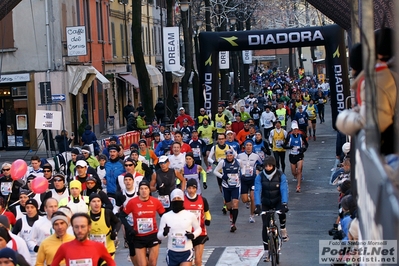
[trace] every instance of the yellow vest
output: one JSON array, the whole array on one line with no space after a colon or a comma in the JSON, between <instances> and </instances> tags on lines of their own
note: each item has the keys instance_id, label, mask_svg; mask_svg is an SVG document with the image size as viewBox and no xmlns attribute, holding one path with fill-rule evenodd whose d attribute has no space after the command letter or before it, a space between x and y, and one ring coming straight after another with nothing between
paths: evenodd
<instances>
[{"instance_id":1,"label":"yellow vest","mask_svg":"<svg viewBox=\"0 0 399 266\"><path fill-rule=\"evenodd\" d=\"M217 130L217 133L225 133L226 129L222 127L225 127L226 123L225 116L225 114L221 114L223 115L219 117L219 116L217 113L215 116L215 126Z\"/></svg>"},{"instance_id":2,"label":"yellow vest","mask_svg":"<svg viewBox=\"0 0 399 266\"><path fill-rule=\"evenodd\" d=\"M198 133L202 133L201 134L200 138L207 144L205 145L213 144L213 136L212 138L214 127L210 125L209 125L205 128L204 126L200 126L198 129Z\"/></svg>"},{"instance_id":3,"label":"yellow vest","mask_svg":"<svg viewBox=\"0 0 399 266\"><path fill-rule=\"evenodd\" d=\"M99 220L97 221L92 221L90 233L90 240L92 240L98 242L105 240L104 244L106 248L109 253L113 253L116 251L114 243L114 241L110 239L110 235L111 227L107 227L105 219L105 209L101 207L101 215ZM90 211L89 214L90 216Z\"/></svg>"},{"instance_id":4,"label":"yellow vest","mask_svg":"<svg viewBox=\"0 0 399 266\"><path fill-rule=\"evenodd\" d=\"M307 105L306 111L308 114L310 120L312 120L316 119L316 113L314 105L312 107L309 105Z\"/></svg>"},{"instance_id":5,"label":"yellow vest","mask_svg":"<svg viewBox=\"0 0 399 266\"><path fill-rule=\"evenodd\" d=\"M310 95L303 95L303 99L307 101L307 103L310 99Z\"/></svg>"},{"instance_id":6,"label":"yellow vest","mask_svg":"<svg viewBox=\"0 0 399 266\"><path fill-rule=\"evenodd\" d=\"M280 108L282 109L277 109L276 111L277 119L281 122L281 126L285 126L286 124L286 109L284 108Z\"/></svg>"},{"instance_id":7,"label":"yellow vest","mask_svg":"<svg viewBox=\"0 0 399 266\"><path fill-rule=\"evenodd\" d=\"M215 158L218 163L221 160L226 158L225 151L226 153L226 150L230 149L230 146L226 144L226 146L223 150L218 147L220 146L216 145L215 148Z\"/></svg>"},{"instance_id":8,"label":"yellow vest","mask_svg":"<svg viewBox=\"0 0 399 266\"><path fill-rule=\"evenodd\" d=\"M273 129L273 135L272 144L273 146L272 150L275 151L285 151L285 150L282 146L285 140L284 136L284 132L281 128L281 130L279 134L276 129Z\"/></svg>"},{"instance_id":9,"label":"yellow vest","mask_svg":"<svg viewBox=\"0 0 399 266\"><path fill-rule=\"evenodd\" d=\"M137 166L135 167L135 171L139 173L144 176L145 174L145 172L142 168L142 162L138 160L137 162Z\"/></svg>"}]
</instances>

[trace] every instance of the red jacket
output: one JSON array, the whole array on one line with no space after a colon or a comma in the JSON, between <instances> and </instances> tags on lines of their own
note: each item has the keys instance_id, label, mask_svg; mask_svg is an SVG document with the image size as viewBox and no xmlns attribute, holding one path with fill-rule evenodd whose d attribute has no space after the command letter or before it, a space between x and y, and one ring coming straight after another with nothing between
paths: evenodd
<instances>
[{"instance_id":1,"label":"red jacket","mask_svg":"<svg viewBox=\"0 0 399 266\"><path fill-rule=\"evenodd\" d=\"M244 127L244 122L242 121L239 122L235 121L233 122L232 123L232 130L235 134L236 132L236 136Z\"/></svg>"},{"instance_id":2,"label":"red jacket","mask_svg":"<svg viewBox=\"0 0 399 266\"><path fill-rule=\"evenodd\" d=\"M183 120L186 119L188 120L188 125L190 126L194 126L195 124L194 120L192 119L190 115L185 114L183 115L179 115L176 119L174 123L174 127L176 127L178 123L181 129L183 126Z\"/></svg>"}]
</instances>

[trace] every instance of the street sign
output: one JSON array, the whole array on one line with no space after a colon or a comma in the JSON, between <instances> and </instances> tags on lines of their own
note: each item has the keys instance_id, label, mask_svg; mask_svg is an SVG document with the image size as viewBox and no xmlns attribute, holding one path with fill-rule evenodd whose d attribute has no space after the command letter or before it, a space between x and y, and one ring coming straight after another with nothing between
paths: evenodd
<instances>
[{"instance_id":1,"label":"street sign","mask_svg":"<svg viewBox=\"0 0 399 266\"><path fill-rule=\"evenodd\" d=\"M55 102L62 102L66 101L66 97L65 94L53 94L52 97L52 101Z\"/></svg>"}]
</instances>

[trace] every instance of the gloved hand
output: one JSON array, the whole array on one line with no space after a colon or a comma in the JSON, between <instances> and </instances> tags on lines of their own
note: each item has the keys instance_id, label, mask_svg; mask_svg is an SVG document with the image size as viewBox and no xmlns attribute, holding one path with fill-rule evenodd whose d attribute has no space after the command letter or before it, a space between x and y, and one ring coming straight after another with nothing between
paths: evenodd
<instances>
[{"instance_id":1,"label":"gloved hand","mask_svg":"<svg viewBox=\"0 0 399 266\"><path fill-rule=\"evenodd\" d=\"M210 225L211 221L209 220L205 220L205 225L208 226Z\"/></svg>"},{"instance_id":2,"label":"gloved hand","mask_svg":"<svg viewBox=\"0 0 399 266\"><path fill-rule=\"evenodd\" d=\"M213 163L214 165L218 165L218 161L217 163L216 159Z\"/></svg>"},{"instance_id":3,"label":"gloved hand","mask_svg":"<svg viewBox=\"0 0 399 266\"><path fill-rule=\"evenodd\" d=\"M259 164L257 165L256 166L256 170L261 171L263 170L263 165Z\"/></svg>"},{"instance_id":4,"label":"gloved hand","mask_svg":"<svg viewBox=\"0 0 399 266\"><path fill-rule=\"evenodd\" d=\"M39 246L36 245L34 248L34 252L36 252L37 253L39 249Z\"/></svg>"},{"instance_id":5,"label":"gloved hand","mask_svg":"<svg viewBox=\"0 0 399 266\"><path fill-rule=\"evenodd\" d=\"M306 152L307 149L303 147L299 149L299 152L302 153Z\"/></svg>"},{"instance_id":6,"label":"gloved hand","mask_svg":"<svg viewBox=\"0 0 399 266\"><path fill-rule=\"evenodd\" d=\"M228 178L227 174L224 173L222 177L223 180L227 181L228 179Z\"/></svg>"},{"instance_id":7,"label":"gloved hand","mask_svg":"<svg viewBox=\"0 0 399 266\"><path fill-rule=\"evenodd\" d=\"M132 228L133 229L129 230L130 231L126 233L127 237L131 238L135 238L135 237L137 233L137 231Z\"/></svg>"},{"instance_id":8,"label":"gloved hand","mask_svg":"<svg viewBox=\"0 0 399 266\"><path fill-rule=\"evenodd\" d=\"M110 235L110 239L113 240L115 240L117 236L117 232L115 231L111 231Z\"/></svg>"},{"instance_id":9,"label":"gloved hand","mask_svg":"<svg viewBox=\"0 0 399 266\"><path fill-rule=\"evenodd\" d=\"M254 214L259 215L261 214L262 210L262 209L261 205L256 205L254 212Z\"/></svg>"},{"instance_id":10,"label":"gloved hand","mask_svg":"<svg viewBox=\"0 0 399 266\"><path fill-rule=\"evenodd\" d=\"M206 182L203 182L203 188L206 189L207 189L207 185Z\"/></svg>"},{"instance_id":11,"label":"gloved hand","mask_svg":"<svg viewBox=\"0 0 399 266\"><path fill-rule=\"evenodd\" d=\"M283 213L285 213L289 211L287 204L288 203L283 203L280 211Z\"/></svg>"},{"instance_id":12,"label":"gloved hand","mask_svg":"<svg viewBox=\"0 0 399 266\"><path fill-rule=\"evenodd\" d=\"M188 239L193 240L194 238L194 234L190 232L186 231L186 234L185 235Z\"/></svg>"},{"instance_id":13,"label":"gloved hand","mask_svg":"<svg viewBox=\"0 0 399 266\"><path fill-rule=\"evenodd\" d=\"M163 230L163 236L167 236L169 234L170 228L167 224L166 224Z\"/></svg>"}]
</instances>

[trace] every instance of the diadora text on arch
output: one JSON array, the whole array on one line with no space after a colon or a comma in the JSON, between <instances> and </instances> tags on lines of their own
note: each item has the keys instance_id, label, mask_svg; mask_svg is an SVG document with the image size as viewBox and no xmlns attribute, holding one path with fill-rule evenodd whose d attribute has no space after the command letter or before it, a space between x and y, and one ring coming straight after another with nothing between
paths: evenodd
<instances>
[{"instance_id":1,"label":"diadora text on arch","mask_svg":"<svg viewBox=\"0 0 399 266\"><path fill-rule=\"evenodd\" d=\"M248 35L248 45L258 45L277 44L292 43L296 43L308 41L312 42L318 40L324 41L324 38L320 30L313 31L315 32L309 31L294 32L284 33L279 33L259 34L254 34Z\"/></svg>"}]
</instances>

